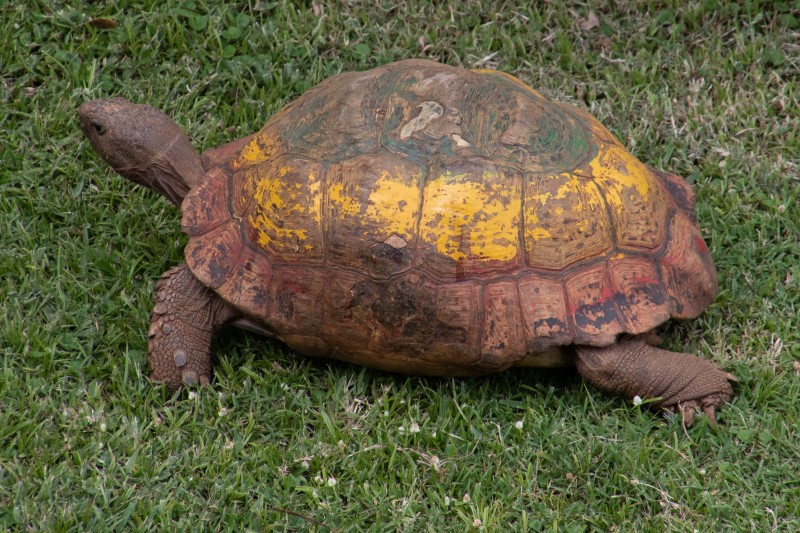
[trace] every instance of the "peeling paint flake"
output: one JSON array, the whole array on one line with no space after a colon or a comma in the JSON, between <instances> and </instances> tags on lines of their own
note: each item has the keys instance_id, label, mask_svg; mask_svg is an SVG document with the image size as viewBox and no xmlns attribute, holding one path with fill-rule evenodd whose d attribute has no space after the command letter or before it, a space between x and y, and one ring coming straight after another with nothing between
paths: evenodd
<instances>
[{"instance_id":1,"label":"peeling paint flake","mask_svg":"<svg viewBox=\"0 0 800 533\"><path fill-rule=\"evenodd\" d=\"M470 143L464 139L458 134L455 133L450 136L458 147L467 147L471 146L471 143Z\"/></svg>"},{"instance_id":2,"label":"peeling paint flake","mask_svg":"<svg viewBox=\"0 0 800 533\"><path fill-rule=\"evenodd\" d=\"M444 112L443 107L438 103L434 101L424 101L416 108L421 110L419 115L404 125L400 132L400 138L405 140L411 136L414 132L422 130L426 128L430 122L441 116Z\"/></svg>"}]
</instances>

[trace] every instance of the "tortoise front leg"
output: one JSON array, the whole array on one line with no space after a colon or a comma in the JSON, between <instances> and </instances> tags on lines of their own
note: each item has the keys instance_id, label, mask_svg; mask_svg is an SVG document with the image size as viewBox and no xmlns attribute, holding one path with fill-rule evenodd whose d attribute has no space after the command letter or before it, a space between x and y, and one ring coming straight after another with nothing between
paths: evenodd
<instances>
[{"instance_id":1,"label":"tortoise front leg","mask_svg":"<svg viewBox=\"0 0 800 533\"><path fill-rule=\"evenodd\" d=\"M645 336L623 338L613 345L603 348L577 346L577 369L585 379L602 390L626 397L662 398L651 406L682 414L685 424L690 425L696 411L702 410L708 417L712 425L716 423L715 411L732 398L732 389L729 381L736 381L735 377L719 368L715 363L690 354L667 351L647 344Z\"/></svg>"},{"instance_id":2,"label":"tortoise front leg","mask_svg":"<svg viewBox=\"0 0 800 533\"><path fill-rule=\"evenodd\" d=\"M168 270L156 284L155 303L151 316L148 347L148 358L151 379L165 383L170 390L176 390L182 385L207 385L210 380L211 363L210 358L210 346L214 332L223 323L239 315L238 311L220 298L211 290L195 278L185 263Z\"/></svg>"}]
</instances>

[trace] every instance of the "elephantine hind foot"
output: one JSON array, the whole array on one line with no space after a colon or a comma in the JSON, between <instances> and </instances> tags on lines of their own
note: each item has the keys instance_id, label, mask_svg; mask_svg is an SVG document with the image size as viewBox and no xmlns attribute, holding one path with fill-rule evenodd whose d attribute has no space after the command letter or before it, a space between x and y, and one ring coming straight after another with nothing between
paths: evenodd
<instances>
[{"instance_id":1,"label":"elephantine hind foot","mask_svg":"<svg viewBox=\"0 0 800 533\"><path fill-rule=\"evenodd\" d=\"M733 392L729 381L738 381L735 377L719 368L715 363L690 354L667 351L650 345L641 336L623 338L613 345L603 348L581 346L577 348L577 366L580 373L585 379L602 390L623 396L630 399L636 396L643 398L659 398L652 406L668 412L681 414L686 425L691 425L696 412L704 412L712 425L716 425L716 410L731 399Z\"/></svg>"},{"instance_id":2,"label":"elephantine hind foot","mask_svg":"<svg viewBox=\"0 0 800 533\"><path fill-rule=\"evenodd\" d=\"M213 335L218 326L239 315L234 308L222 300L210 289L197 280L186 265L182 264L167 271L156 285L155 304L151 316L151 324L148 335L148 361L151 372L150 379L164 383L172 391L182 386L205 385L209 384L211 371L210 348Z\"/></svg>"}]
</instances>

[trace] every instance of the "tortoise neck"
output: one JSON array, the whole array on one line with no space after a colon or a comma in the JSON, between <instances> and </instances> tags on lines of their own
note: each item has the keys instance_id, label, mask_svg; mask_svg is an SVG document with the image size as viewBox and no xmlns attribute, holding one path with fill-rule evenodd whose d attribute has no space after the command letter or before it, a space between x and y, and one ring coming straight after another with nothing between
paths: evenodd
<instances>
[{"instance_id":1,"label":"tortoise neck","mask_svg":"<svg viewBox=\"0 0 800 533\"><path fill-rule=\"evenodd\" d=\"M180 207L184 197L192 188L201 183L205 172L201 163L200 157L187 138L183 133L178 133L160 155L154 158L150 165L135 175L125 176L140 184L150 188L164 195L170 202Z\"/></svg>"}]
</instances>

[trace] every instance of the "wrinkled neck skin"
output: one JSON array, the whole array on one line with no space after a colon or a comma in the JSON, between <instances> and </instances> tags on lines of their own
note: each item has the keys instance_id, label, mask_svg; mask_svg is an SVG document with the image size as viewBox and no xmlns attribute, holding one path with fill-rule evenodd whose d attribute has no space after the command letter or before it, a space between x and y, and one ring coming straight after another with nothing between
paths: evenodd
<instances>
[{"instance_id":1,"label":"wrinkled neck skin","mask_svg":"<svg viewBox=\"0 0 800 533\"><path fill-rule=\"evenodd\" d=\"M155 190L167 198L170 202L179 207L189 190L201 181L204 173L198 154L188 143L186 137L182 134L151 161L149 166L145 167L135 165L122 169L115 169L119 174L139 185Z\"/></svg>"},{"instance_id":2,"label":"wrinkled neck skin","mask_svg":"<svg viewBox=\"0 0 800 533\"><path fill-rule=\"evenodd\" d=\"M81 129L101 157L120 175L142 186L150 188L162 194L172 203L179 206L190 189L202 181L204 173L200 158L184 133L166 114L150 106L131 103L121 97L87 102L80 107L79 112Z\"/></svg>"}]
</instances>

